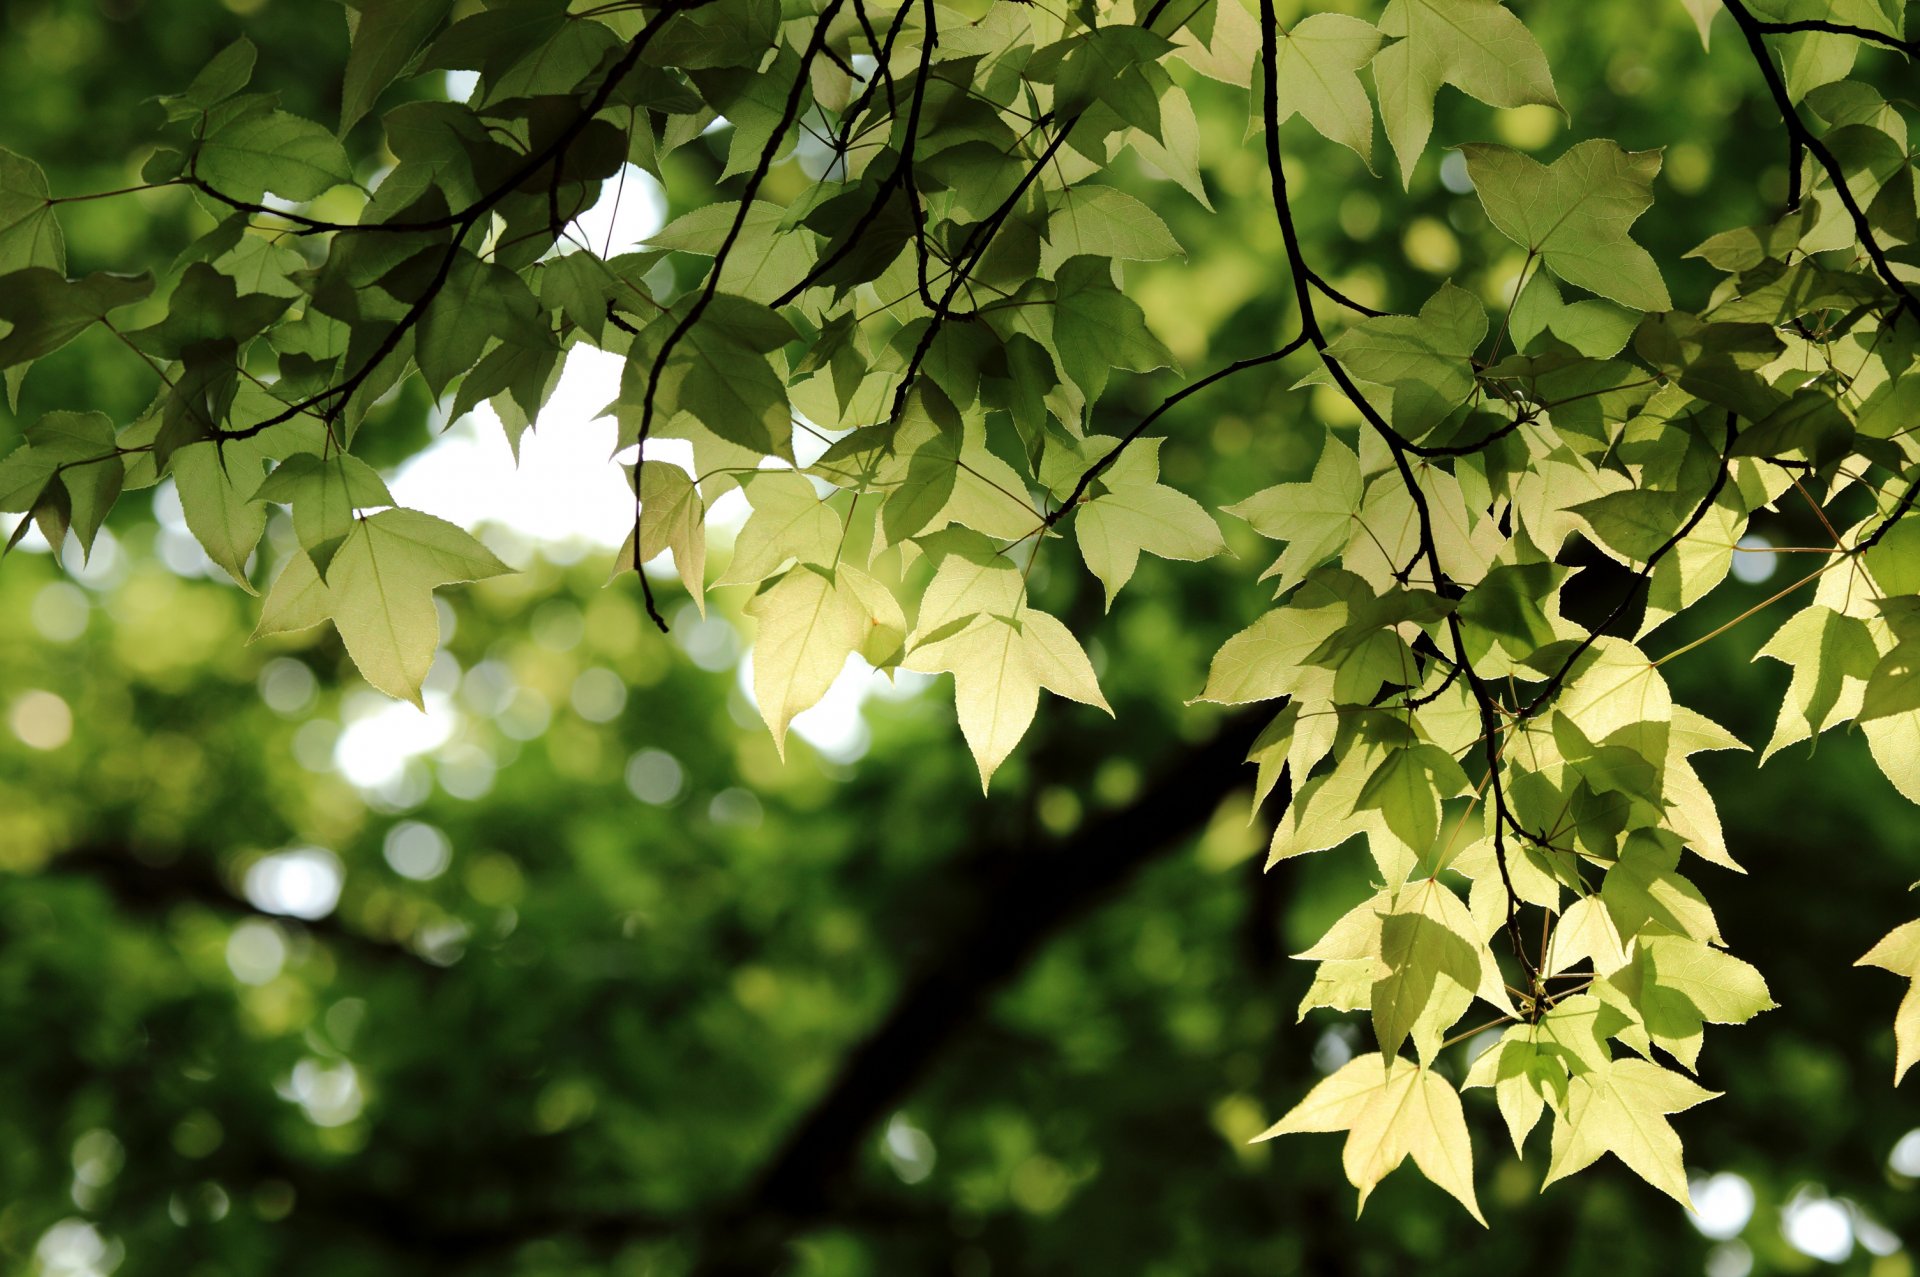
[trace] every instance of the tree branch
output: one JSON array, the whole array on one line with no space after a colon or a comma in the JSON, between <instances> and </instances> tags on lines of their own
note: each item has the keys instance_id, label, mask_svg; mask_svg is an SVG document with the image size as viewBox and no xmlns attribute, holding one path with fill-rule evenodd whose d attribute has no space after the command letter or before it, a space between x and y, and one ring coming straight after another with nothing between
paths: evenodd
<instances>
[{"instance_id":1,"label":"tree branch","mask_svg":"<svg viewBox=\"0 0 1920 1277\"><path fill-rule=\"evenodd\" d=\"M1862 207L1847 184L1841 163L1824 142L1809 129L1794 105L1782 75L1765 42L1765 27L1749 10L1743 0L1721 0L1726 9L1740 27L1776 105L1792 144L1810 153L1828 177L1854 225L1857 234L1879 277L1896 298L1896 311L1905 310L1920 320L1920 298L1895 274ZM1798 164L1794 165L1794 205L1798 205Z\"/></svg>"},{"instance_id":2,"label":"tree branch","mask_svg":"<svg viewBox=\"0 0 1920 1277\"><path fill-rule=\"evenodd\" d=\"M1292 354L1306 344L1307 338L1303 333L1279 349L1264 355L1242 359L1193 382L1170 395L1148 414L1109 451L1083 473L1073 489L1056 510L1044 517L1044 526L1051 527L1076 505L1092 482L1116 460L1121 452L1167 411L1195 393L1236 373L1280 360Z\"/></svg>"},{"instance_id":3,"label":"tree branch","mask_svg":"<svg viewBox=\"0 0 1920 1277\"><path fill-rule=\"evenodd\" d=\"M446 281L459 254L461 241L493 207L550 163L557 172L566 153L608 101L622 79L637 66L651 40L681 14L714 2L710 0L668 0L656 17L632 41L575 118L547 146L530 157L503 182L460 213L406 227L410 230L455 229L455 234L432 280L359 369L341 382L313 394L262 421L239 430L222 431L217 437L221 443L245 439L325 405L328 418L337 415L378 366L395 351L406 333L418 324Z\"/></svg>"},{"instance_id":4,"label":"tree branch","mask_svg":"<svg viewBox=\"0 0 1920 1277\"><path fill-rule=\"evenodd\" d=\"M1820 19L1803 19L1783 22L1765 21L1757 23L1758 30L1770 34L1782 34L1820 32L1845 35L1901 52L1911 57L1920 56L1920 42L1906 40L1867 28Z\"/></svg>"},{"instance_id":5,"label":"tree branch","mask_svg":"<svg viewBox=\"0 0 1920 1277\"><path fill-rule=\"evenodd\" d=\"M646 611L662 634L669 628L654 599L650 583L642 568L640 476L646 462L645 448L651 432L659 384L673 350L693 328L718 291L719 281L753 204L755 195L778 156L785 134L799 114L801 103L809 86L811 66L824 45L829 26L844 0L829 0L817 20L786 99L781 118L768 137L757 162L744 185L732 223L715 256L714 265L699 296L667 336L652 360L643 399L634 472L633 570L640 579Z\"/></svg>"},{"instance_id":6,"label":"tree branch","mask_svg":"<svg viewBox=\"0 0 1920 1277\"><path fill-rule=\"evenodd\" d=\"M1313 345L1339 389L1386 444L1415 509L1421 556L1426 560L1436 594L1455 600L1464 592L1445 572L1439 558L1430 504L1408 459L1412 446L1383 418L1336 359L1329 355L1327 341L1315 315L1312 280L1291 211L1279 143L1278 88L1278 22L1273 0L1261 0L1262 64L1265 78L1262 105L1271 196L1286 248L1304 335ZM1494 850L1507 900L1506 930L1517 961L1533 971L1517 926L1518 895L1513 886L1504 840L1504 828L1514 821L1507 808L1501 773L1501 732L1496 698L1470 663L1457 610L1448 609L1446 621L1454 666L1466 682L1479 713L1494 818Z\"/></svg>"},{"instance_id":7,"label":"tree branch","mask_svg":"<svg viewBox=\"0 0 1920 1277\"><path fill-rule=\"evenodd\" d=\"M850 1054L836 1079L796 1123L768 1165L709 1230L700 1271L705 1277L772 1272L781 1244L795 1227L828 1212L873 1128L919 1081L950 1042L983 1010L992 994L1021 970L1049 937L1127 882L1145 864L1185 844L1243 780L1239 770L1262 716L1256 711L1230 718L1210 741L1185 753L1131 804L1089 821L1067 840L1048 848L1013 842L985 850L961 890L973 903L968 921L906 982L890 1013Z\"/></svg>"},{"instance_id":8,"label":"tree branch","mask_svg":"<svg viewBox=\"0 0 1920 1277\"><path fill-rule=\"evenodd\" d=\"M383 940L347 926L336 913L317 919L290 918L260 910L237 895L202 854L178 853L170 863L157 863L136 857L128 848L104 844L92 844L59 853L38 872L44 876L83 878L101 887L121 908L138 913L158 914L180 904L193 904L225 914L255 917L308 932L328 943L375 960L388 961L399 955L419 961L419 955L398 941ZM438 971L438 967L423 963L428 971Z\"/></svg>"}]
</instances>

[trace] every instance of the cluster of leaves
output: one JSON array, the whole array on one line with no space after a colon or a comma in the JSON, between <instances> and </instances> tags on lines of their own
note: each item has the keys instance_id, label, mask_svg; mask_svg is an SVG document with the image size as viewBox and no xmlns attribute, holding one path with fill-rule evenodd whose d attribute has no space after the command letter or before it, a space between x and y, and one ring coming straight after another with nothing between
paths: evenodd
<instances>
[{"instance_id":1,"label":"cluster of leaves","mask_svg":"<svg viewBox=\"0 0 1920 1277\"><path fill-rule=\"evenodd\" d=\"M946 673L984 785L1028 729L1041 690L1106 708L1080 639L1027 600L1028 572L1066 531L1111 604L1144 553L1200 561L1225 548L1208 509L1161 480L1156 419L1218 379L1262 368L1345 399L1360 428L1324 427L1312 480L1250 493L1223 510L1279 543L1273 609L1221 646L1199 700L1281 705L1254 748L1260 798L1289 781L1272 862L1365 836L1378 890L1305 953L1320 969L1304 1007L1369 1012L1377 1039L1269 1131L1347 1130L1346 1172L1363 1194L1407 1158L1476 1214L1467 1132L1442 1052L1505 1025L1463 1081L1492 1089L1517 1146L1552 1111L1550 1182L1609 1153L1684 1202L1675 1114L1710 1095L1653 1054L1694 1069L1705 1023L1740 1023L1772 1004L1759 971L1729 953L1684 855L1737 870L1690 755L1741 742L1671 696L1646 640L1722 582L1751 520L1792 501L1816 510L1832 544L1811 547L1813 595L1765 649L1795 671L1768 753L1857 719L1893 784L1920 802L1920 452L1913 443L1920 231L1905 117L1849 71L1863 46L1908 55L1897 4L1724 1L1778 110L1794 176L1787 214L1695 249L1725 279L1698 311L1676 309L1657 262L1628 232L1651 205L1661 156L1590 138L1545 165L1501 145L1458 147L1487 218L1525 257L1497 323L1479 298L1447 283L1413 315L1379 315L1316 273L1292 219L1281 130L1294 116L1371 164L1375 101L1403 182L1429 149L1435 94L1448 85L1492 106L1559 105L1545 55L1516 15L1492 0L1391 0L1375 21L1328 12L1283 27L1271 0L1048 8L695 0L572 11L554 0L507 0L450 21L451 0L354 4L342 133L408 72L477 72L468 102L410 101L381 117L388 165L365 191L339 135L250 91L251 46L233 45L164 107L171 129L144 182L188 187L219 219L169 270L162 308L152 275L67 278L55 197L30 161L0 153L0 361L14 393L27 366L98 323L154 368L161 390L139 421L53 412L0 465L0 507L87 547L120 491L174 477L189 524L212 558L249 589L267 504L288 504L302 550L280 568L261 610L260 634L333 622L370 683L415 699L439 637L431 590L505 570L463 530L394 504L379 474L351 451L372 405L414 373L457 414L489 402L517 442L578 344L623 356L619 442L634 455L635 524L623 567L669 552L696 604L706 588L706 510L737 487L753 511L715 584L753 587L755 696L777 743L856 654L877 669ZM1205 204L1188 74L1248 88L1299 330L1289 342L1194 381L1119 435L1092 428L1114 378L1175 364L1124 284L1123 265L1181 253L1159 215L1099 177L1129 149ZM729 197L683 213L634 254L597 254L570 226L627 162L650 170L724 119ZM1630 587L1602 616L1570 620L1560 598L1583 547L1619 565ZM1864 960L1920 976L1920 940L1906 927ZM1920 1056L1920 994L1899 1017L1900 1070ZM300 208L347 192L358 216L335 222ZM690 444L691 472L648 456L657 439ZM808 178L770 199L785 165ZM1479 1000L1496 1018L1456 1033ZM1689 0L1705 39L1716 7Z\"/></svg>"}]
</instances>

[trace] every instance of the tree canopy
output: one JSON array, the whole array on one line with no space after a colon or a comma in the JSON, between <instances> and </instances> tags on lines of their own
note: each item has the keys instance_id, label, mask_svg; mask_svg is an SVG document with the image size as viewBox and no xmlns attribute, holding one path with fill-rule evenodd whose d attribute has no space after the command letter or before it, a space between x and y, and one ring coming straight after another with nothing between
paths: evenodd
<instances>
[{"instance_id":1,"label":"tree canopy","mask_svg":"<svg viewBox=\"0 0 1920 1277\"><path fill-rule=\"evenodd\" d=\"M326 81L238 34L125 128L137 178L70 186L56 158L0 150L0 364L22 441L0 460L0 507L81 573L130 492L164 485L207 562L249 594L256 653L338 649L373 689L423 708L464 621L447 599L499 589L485 630L511 633L519 601L500 543L395 498L396 473L433 443L421 423L489 412L517 452L583 351L618 359L613 457L631 484L631 532L607 567L658 631L700 630L710 608L747 618L751 699L777 750L851 666L876 681L950 675L952 715L988 797L1038 721L1085 761L1034 808L1061 839L1044 858L989 835L967 889L983 900L759 1174L699 1219L700 1244L659 1262L752 1272L795 1219L818 1218L862 1139L945 1040L913 1018L948 996L966 1016L1062 923L1172 840L1235 841L1211 828L1229 795L1271 829L1264 868L1337 860L1340 887L1286 924L1306 971L1296 1009L1351 1028L1310 1048L1317 1075L1209 1118L1238 1142L1333 1131L1360 1203L1407 1160L1475 1219L1503 1137L1545 1188L1606 1158L1691 1207L1682 1131L1705 1128L1704 1031L1775 1009L1767 937L1736 922L1748 870L1789 894L1823 871L1809 856L1755 857L1716 801L1719 752L1788 753L1788 787L1829 729L1858 730L1888 802L1920 802L1920 216L1908 126L1913 48L1900 0L1689 0L1663 17L1662 73L1581 46L1644 19L1622 4L1559 17L1485 0L1391 0L1385 5L952 3L351 0ZM678 1227L712 1188L699 1173L645 1208L500 1227L509 1241ZM215 900L223 887L144 884L142 861L38 829L23 857ZM583 215L648 179L670 214L637 245L594 244ZM1874 910L1845 958L1920 980L1920 923ZM608 639L617 717L675 640ZM889 812L914 825L968 798L901 763ZM1719 673L1745 636L1783 674L1763 715ZM1720 90L1749 105L1749 169L1710 161ZM1920 983L1892 1015L1892 1081L1920 1057ZM241 652L230 604L200 590L166 610L222 616L206 638ZM364 1200L281 1167L267 1181L350 1213ZM469 889L508 915L522 894L511 859ZM1384 207L1410 212L1391 268L1369 252ZM712 801L761 805L774 771L756 764ZM624 775L637 802L671 787L644 747ZM787 845L786 910L809 908L804 855ZM1116 741L1131 713L1149 723L1150 769ZM541 1092L555 1135L572 1126L563 1078ZM711 691L656 713L724 719ZM1892 896L1913 874L1886 862L1867 889ZM595 856L618 857L618 815L603 815ZM925 1135L889 1124L895 1169ZM201 720L227 704L204 690L185 698ZM150 610L120 641L177 623Z\"/></svg>"}]
</instances>

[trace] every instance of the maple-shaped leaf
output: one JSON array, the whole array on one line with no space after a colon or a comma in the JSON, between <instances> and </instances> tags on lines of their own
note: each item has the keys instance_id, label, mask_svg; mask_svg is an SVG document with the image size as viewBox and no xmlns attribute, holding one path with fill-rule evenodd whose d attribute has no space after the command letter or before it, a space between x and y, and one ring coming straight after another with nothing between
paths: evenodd
<instances>
[{"instance_id":1,"label":"maple-shaped leaf","mask_svg":"<svg viewBox=\"0 0 1920 1277\"><path fill-rule=\"evenodd\" d=\"M44 267L63 274L66 262L64 237L54 211L50 190L43 170L32 161L0 147L0 276L25 267Z\"/></svg>"},{"instance_id":2,"label":"maple-shaped leaf","mask_svg":"<svg viewBox=\"0 0 1920 1277\"><path fill-rule=\"evenodd\" d=\"M287 458L254 491L253 500L290 504L295 531L304 550L323 580L334 555L352 530L354 511L363 508L394 505L393 497L376 471L361 459L337 451L325 458L303 452ZM182 461L207 445L196 445L176 454L174 464L177 472Z\"/></svg>"},{"instance_id":3,"label":"maple-shaped leaf","mask_svg":"<svg viewBox=\"0 0 1920 1277\"><path fill-rule=\"evenodd\" d=\"M747 604L745 611L759 623L752 652L754 697L782 756L788 727L795 715L817 703L827 692L850 656L859 649L871 618L846 580L850 572L802 562Z\"/></svg>"},{"instance_id":4,"label":"maple-shaped leaf","mask_svg":"<svg viewBox=\"0 0 1920 1277\"><path fill-rule=\"evenodd\" d=\"M1596 974L1606 975L1625 964L1627 957L1618 927L1598 897L1586 896L1572 903L1555 922L1542 968L1543 975L1553 976L1582 961L1590 961Z\"/></svg>"},{"instance_id":5,"label":"maple-shaped leaf","mask_svg":"<svg viewBox=\"0 0 1920 1277\"><path fill-rule=\"evenodd\" d=\"M672 551L675 569L703 617L706 551L705 504L690 474L671 464L656 463L642 468L639 491L640 509L638 562L643 563L666 551ZM621 559L616 562L616 570L634 567L633 535L631 531Z\"/></svg>"},{"instance_id":6,"label":"maple-shaped leaf","mask_svg":"<svg viewBox=\"0 0 1920 1277\"><path fill-rule=\"evenodd\" d=\"M1896 1056L1894 1078L1896 1086L1916 1061L1920 1061L1920 919L1902 925L1885 936L1854 965L1878 967L1909 979L1910 983L1895 1018Z\"/></svg>"},{"instance_id":7,"label":"maple-shaped leaf","mask_svg":"<svg viewBox=\"0 0 1920 1277\"><path fill-rule=\"evenodd\" d=\"M1074 519L1076 539L1089 570L1105 585L1107 607L1132 576L1142 550L1164 558L1196 562L1209 558L1226 549L1218 528L1202 506L1191 497L1159 481L1158 441L1137 442L1097 479L1089 497L1076 508ZM1087 440L1086 456L1106 456L1119 445L1105 436Z\"/></svg>"},{"instance_id":8,"label":"maple-shaped leaf","mask_svg":"<svg viewBox=\"0 0 1920 1277\"><path fill-rule=\"evenodd\" d=\"M1373 985L1371 1005L1374 1028L1382 1050L1392 1056L1410 1035L1422 1060L1431 1063L1446 1032L1470 1006L1481 977L1480 938L1465 905L1437 879L1430 878L1404 887L1382 919L1379 975Z\"/></svg>"},{"instance_id":9,"label":"maple-shaped leaf","mask_svg":"<svg viewBox=\"0 0 1920 1277\"><path fill-rule=\"evenodd\" d=\"M239 116L210 133L198 151L198 173L231 198L256 202L269 192L289 200L309 200L353 178L351 162L337 137L318 124L278 109Z\"/></svg>"},{"instance_id":10,"label":"maple-shaped leaf","mask_svg":"<svg viewBox=\"0 0 1920 1277\"><path fill-rule=\"evenodd\" d=\"M1448 83L1490 106L1511 108L1532 104L1560 108L1545 54L1517 16L1492 0L1391 0L1378 23L1381 34L1396 41L1380 51L1372 62L1387 136L1399 162L1403 185L1408 183L1431 134L1435 93Z\"/></svg>"},{"instance_id":11,"label":"maple-shaped leaf","mask_svg":"<svg viewBox=\"0 0 1920 1277\"><path fill-rule=\"evenodd\" d=\"M1622 1014L1590 994L1563 995L1536 1023L1516 1025L1506 1031L1501 1041L1474 1060L1461 1088L1492 1087L1518 1155L1543 1110L1550 1105L1557 1114L1565 1110L1570 1077L1605 1069L1611 1058L1605 1039L1626 1021Z\"/></svg>"},{"instance_id":12,"label":"maple-shaped leaf","mask_svg":"<svg viewBox=\"0 0 1920 1277\"><path fill-rule=\"evenodd\" d=\"M842 537L842 525L808 479L793 470L777 470L760 473L748 480L742 490L753 511L735 539L731 563L715 584L747 584L764 580L792 562L832 565Z\"/></svg>"},{"instance_id":13,"label":"maple-shaped leaf","mask_svg":"<svg viewBox=\"0 0 1920 1277\"><path fill-rule=\"evenodd\" d=\"M1365 20L1338 13L1316 13L1277 33L1275 79L1280 123L1300 114L1322 135L1354 151L1372 169L1373 111L1357 72L1373 59L1381 44L1381 32Z\"/></svg>"},{"instance_id":14,"label":"maple-shaped leaf","mask_svg":"<svg viewBox=\"0 0 1920 1277\"><path fill-rule=\"evenodd\" d=\"M1748 963L1724 951L1685 937L1645 933L1636 937L1630 961L1595 986L1597 992L1636 1017L1647 1038L1691 1070L1698 1062L1705 1023L1740 1024L1776 1005L1760 972Z\"/></svg>"},{"instance_id":15,"label":"maple-shaped leaf","mask_svg":"<svg viewBox=\"0 0 1920 1277\"><path fill-rule=\"evenodd\" d=\"M1471 1147L1458 1094L1441 1075L1402 1057L1371 1053L1354 1058L1316 1085L1292 1111L1256 1138L1256 1142L1291 1133L1348 1131L1342 1162L1349 1179L1360 1192L1360 1209L1376 1184L1411 1156L1417 1168L1430 1180L1456 1198L1484 1226L1473 1188Z\"/></svg>"},{"instance_id":16,"label":"maple-shaped leaf","mask_svg":"<svg viewBox=\"0 0 1920 1277\"><path fill-rule=\"evenodd\" d=\"M1543 1188L1592 1164L1603 1155L1611 1152L1638 1175L1691 1210L1681 1142L1666 1117L1718 1096L1687 1078L1645 1060L1627 1057L1569 1079L1565 1109L1556 1115L1549 1168Z\"/></svg>"},{"instance_id":17,"label":"maple-shaped leaf","mask_svg":"<svg viewBox=\"0 0 1920 1277\"><path fill-rule=\"evenodd\" d=\"M1640 311L1667 311L1672 305L1658 266L1650 254L1628 237L1628 229L1653 203L1651 185L1661 166L1660 151L1627 152L1611 139L1591 139L1575 145L1547 166L1513 149L1491 144L1470 144L1460 147L1483 207L1496 228L1530 252L1539 254L1549 269L1562 280Z\"/></svg>"},{"instance_id":18,"label":"maple-shaped leaf","mask_svg":"<svg viewBox=\"0 0 1920 1277\"><path fill-rule=\"evenodd\" d=\"M351 43L342 88L341 132L346 132L372 108L382 91L403 71L414 53L452 9L452 0L349 0Z\"/></svg>"},{"instance_id":19,"label":"maple-shaped leaf","mask_svg":"<svg viewBox=\"0 0 1920 1277\"><path fill-rule=\"evenodd\" d=\"M901 665L925 673L952 672L955 680L956 709L962 732L975 758L985 792L995 771L1013 750L1033 719L1041 688L1112 713L1099 687L1093 669L1078 641L1057 618L1024 605L1014 614L981 613L966 621L954 632L913 645Z\"/></svg>"},{"instance_id":20,"label":"maple-shaped leaf","mask_svg":"<svg viewBox=\"0 0 1920 1277\"><path fill-rule=\"evenodd\" d=\"M431 593L439 585L484 579L512 571L466 531L417 510L394 508L360 518L334 554L327 579L323 582L305 552L292 556L267 597L255 637L308 627L331 618L357 668L370 684L389 695L423 707L420 690L439 644L440 624Z\"/></svg>"},{"instance_id":21,"label":"maple-shaped leaf","mask_svg":"<svg viewBox=\"0 0 1920 1277\"><path fill-rule=\"evenodd\" d=\"M1759 760L1762 764L1787 745L1815 736L1855 716L1862 707L1867 684L1881 659L1867 622L1816 602L1787 619L1755 656L1772 658L1792 666L1793 674L1772 735Z\"/></svg>"},{"instance_id":22,"label":"maple-shaped leaf","mask_svg":"<svg viewBox=\"0 0 1920 1277\"><path fill-rule=\"evenodd\" d=\"M1307 573L1337 555L1351 539L1364 490L1358 459L1352 450L1329 433L1309 481L1271 486L1223 510L1246 521L1262 536L1287 543L1279 558L1262 575L1262 579L1278 575L1282 591L1299 582Z\"/></svg>"},{"instance_id":23,"label":"maple-shaped leaf","mask_svg":"<svg viewBox=\"0 0 1920 1277\"><path fill-rule=\"evenodd\" d=\"M1327 350L1354 378L1390 389L1390 399L1384 406L1393 425L1403 435L1414 438L1426 433L1467 400L1476 383L1470 359L1487 333L1487 315L1481 301L1448 282L1429 298L1418 317L1389 315L1365 319L1337 337Z\"/></svg>"}]
</instances>

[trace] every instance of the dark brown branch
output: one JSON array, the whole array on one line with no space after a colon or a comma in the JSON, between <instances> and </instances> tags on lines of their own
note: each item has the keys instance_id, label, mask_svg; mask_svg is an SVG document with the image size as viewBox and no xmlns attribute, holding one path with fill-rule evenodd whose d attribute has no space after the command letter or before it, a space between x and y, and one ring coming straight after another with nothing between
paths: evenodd
<instances>
[{"instance_id":1,"label":"dark brown branch","mask_svg":"<svg viewBox=\"0 0 1920 1277\"><path fill-rule=\"evenodd\" d=\"M970 900L969 920L906 983L888 1016L850 1054L839 1075L796 1124L767 1166L709 1232L701 1272L705 1277L772 1272L784 1237L832 1208L874 1126L917 1084L954 1037L982 1011L993 993L1021 970L1049 937L1129 881L1145 864L1181 846L1206 825L1222 801L1245 781L1239 768L1264 716L1255 711L1231 718L1211 740L1184 753L1129 805L1090 820L1066 840L1050 847L1012 843L983 851L976 870L960 889Z\"/></svg>"},{"instance_id":2,"label":"dark brown branch","mask_svg":"<svg viewBox=\"0 0 1920 1277\"><path fill-rule=\"evenodd\" d=\"M1242 359L1193 382L1170 395L1148 414L1111 449L1081 475L1075 486L1058 508L1046 516L1044 524L1050 528L1078 503L1092 482L1116 460L1121 452L1166 412L1190 396L1238 372L1278 361L1294 353L1306 343L1307 339L1303 333L1279 349L1264 355Z\"/></svg>"},{"instance_id":3,"label":"dark brown branch","mask_svg":"<svg viewBox=\"0 0 1920 1277\"><path fill-rule=\"evenodd\" d=\"M1315 315L1312 280L1290 207L1279 143L1278 84L1278 22L1273 0L1261 0L1262 64L1265 75L1262 104L1267 164L1272 200L1285 245L1303 332L1340 390L1386 444L1415 509L1421 556L1426 560L1435 592L1450 600L1464 593L1445 572L1439 558L1430 504L1408 458L1414 448L1381 416L1337 360L1328 355L1328 343ZM1501 775L1501 730L1496 698L1471 665L1457 609L1449 609L1446 620L1453 661L1459 674L1464 677L1479 714L1494 820L1494 850L1507 900L1506 928L1515 956L1524 967L1533 970L1518 929L1518 897L1512 883L1503 832L1511 822Z\"/></svg>"},{"instance_id":4,"label":"dark brown branch","mask_svg":"<svg viewBox=\"0 0 1920 1277\"><path fill-rule=\"evenodd\" d=\"M1580 641L1573 651L1532 700L1516 712L1517 719L1523 721L1536 715L1549 705L1580 658L1608 631L1620 620L1661 561L1681 543L1701 521L1712 506L1729 477L1731 454L1737 432L1737 416L1730 411L1726 417L1726 438L1721 451L1720 465L1713 482L1704 497L1684 524L1652 552L1645 564L1633 577L1625 594L1612 611Z\"/></svg>"},{"instance_id":5,"label":"dark brown branch","mask_svg":"<svg viewBox=\"0 0 1920 1277\"><path fill-rule=\"evenodd\" d=\"M1889 531L1915 504L1916 498L1920 498L1920 473L1917 473L1884 521L1869 535L1854 546L1849 553L1859 555L1874 547L1886 536Z\"/></svg>"},{"instance_id":6,"label":"dark brown branch","mask_svg":"<svg viewBox=\"0 0 1920 1277\"><path fill-rule=\"evenodd\" d=\"M1906 40L1866 28L1820 19L1804 19L1784 22L1758 22L1758 29L1768 34L1785 34L1809 32L1819 32L1845 35L1901 52L1910 57L1920 56L1920 42Z\"/></svg>"},{"instance_id":7,"label":"dark brown branch","mask_svg":"<svg viewBox=\"0 0 1920 1277\"><path fill-rule=\"evenodd\" d=\"M1306 275L1311 285L1330 300L1369 318L1381 317L1385 313L1357 301L1335 288L1313 270L1307 268Z\"/></svg>"},{"instance_id":8,"label":"dark brown branch","mask_svg":"<svg viewBox=\"0 0 1920 1277\"><path fill-rule=\"evenodd\" d=\"M667 363L677 345L692 330L718 291L719 281L750 212L758 190L780 152L786 132L798 117L809 84L812 64L824 46L828 28L844 0L830 0L819 15L784 104L783 111L744 186L730 228L716 252L714 265L700 294L671 331L652 360L643 400L634 471L635 502L632 568L641 580L646 611L662 634L670 628L659 611L642 566L640 526L640 476L646 462L645 449L651 430L659 385Z\"/></svg>"},{"instance_id":9,"label":"dark brown branch","mask_svg":"<svg viewBox=\"0 0 1920 1277\"><path fill-rule=\"evenodd\" d=\"M260 910L234 892L204 854L180 851L164 862L143 859L124 847L96 844L61 852L40 871L41 875L82 878L102 888L120 907L134 913L159 914L180 905L196 905L218 913L267 919L292 929L303 930L332 945L382 962L399 956L417 959L418 955L399 942L380 939L347 926L336 913L317 919L290 918Z\"/></svg>"},{"instance_id":10,"label":"dark brown branch","mask_svg":"<svg viewBox=\"0 0 1920 1277\"><path fill-rule=\"evenodd\" d=\"M776 309L787 305L860 246L864 234L878 218L896 190L905 189L914 206L917 251L920 255L921 288L925 290L925 259L924 236L913 173L914 156L935 34L932 0L923 0L926 25L920 63L915 79L901 152L895 165L878 187L868 206L848 231L839 248L819 261L799 280L769 304ZM900 24L897 19L886 40L890 49ZM903 5L900 12L903 17L910 7ZM841 152L844 165L844 145Z\"/></svg>"},{"instance_id":11,"label":"dark brown branch","mask_svg":"<svg viewBox=\"0 0 1920 1277\"><path fill-rule=\"evenodd\" d=\"M1895 274L1865 212L1847 184L1842 164L1820 137L1816 136L1798 113L1781 72L1765 42L1765 25L1756 19L1743 0L1721 0L1726 9L1740 27L1776 105L1793 146L1812 155L1827 176L1854 225L1858 237L1881 280L1896 298L1896 310L1906 310L1920 321L1920 298ZM1794 197L1790 202L1798 205L1798 163L1794 164Z\"/></svg>"},{"instance_id":12,"label":"dark brown branch","mask_svg":"<svg viewBox=\"0 0 1920 1277\"><path fill-rule=\"evenodd\" d=\"M341 382L313 394L266 419L242 429L220 432L221 442L245 439L323 406L329 419L338 415L356 392L420 320L445 284L458 257L462 240L491 209L550 163L558 169L567 152L603 108L622 79L635 67L652 39L682 13L702 7L714 0L668 0L659 13L633 40L574 119L503 182L460 213L407 227L412 230L455 229L455 236L427 288L389 332L359 369Z\"/></svg>"}]
</instances>

